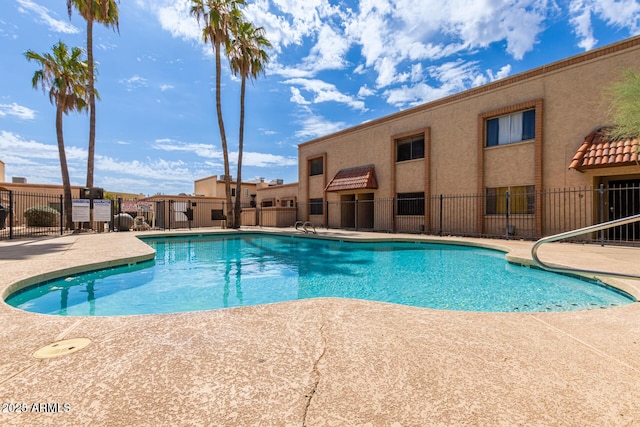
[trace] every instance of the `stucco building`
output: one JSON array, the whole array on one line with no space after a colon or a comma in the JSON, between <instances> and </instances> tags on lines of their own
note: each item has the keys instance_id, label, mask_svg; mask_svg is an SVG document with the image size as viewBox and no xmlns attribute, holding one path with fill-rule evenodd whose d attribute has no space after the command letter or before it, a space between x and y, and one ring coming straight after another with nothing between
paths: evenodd
<instances>
[{"instance_id":1,"label":"stucco building","mask_svg":"<svg viewBox=\"0 0 640 427\"><path fill-rule=\"evenodd\" d=\"M598 195L588 194L590 188L621 186L640 187L640 166L636 163L638 140L606 141L606 134L597 130L610 123L605 89L613 82L620 80L625 69L640 70L640 36L617 43L443 98L301 144L299 148L299 217L320 225L378 230L444 232L477 235L500 234L506 217L510 228L506 232L517 236L536 237L571 228L577 215L589 216L586 222L597 222L615 215L607 201L605 217L600 219ZM562 196L563 208L555 208L551 189L566 189ZM612 154L618 150L623 156L602 155L602 143L607 143ZM633 192L637 205L640 214L640 198Z\"/></svg>"}]
</instances>

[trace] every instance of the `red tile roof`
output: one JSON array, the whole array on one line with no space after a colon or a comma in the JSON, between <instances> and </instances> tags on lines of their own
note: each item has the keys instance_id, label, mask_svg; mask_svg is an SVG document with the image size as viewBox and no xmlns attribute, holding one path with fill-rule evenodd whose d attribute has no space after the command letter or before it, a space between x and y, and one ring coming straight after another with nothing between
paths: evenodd
<instances>
[{"instance_id":1,"label":"red tile roof","mask_svg":"<svg viewBox=\"0 0 640 427\"><path fill-rule=\"evenodd\" d=\"M325 189L328 192L332 192L345 190L368 189L377 189L378 187L374 165L368 165L364 166L359 166L340 170L329 183Z\"/></svg>"},{"instance_id":2,"label":"red tile roof","mask_svg":"<svg viewBox=\"0 0 640 427\"><path fill-rule=\"evenodd\" d=\"M592 168L622 166L633 165L640 161L640 157L637 150L640 148L640 143L637 137L618 140L610 140L607 135L607 128L601 128L592 132L587 136L575 155L569 167L579 171Z\"/></svg>"}]
</instances>

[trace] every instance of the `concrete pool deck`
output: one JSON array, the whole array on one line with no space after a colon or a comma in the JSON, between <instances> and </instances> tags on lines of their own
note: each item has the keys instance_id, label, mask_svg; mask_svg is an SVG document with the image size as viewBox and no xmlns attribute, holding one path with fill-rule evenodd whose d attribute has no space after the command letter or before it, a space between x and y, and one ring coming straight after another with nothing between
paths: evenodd
<instances>
[{"instance_id":1,"label":"concrete pool deck","mask_svg":"<svg viewBox=\"0 0 640 427\"><path fill-rule=\"evenodd\" d=\"M443 311L372 302L325 298L201 312L113 317L64 317L27 313L0 302L0 401L0 426L71 425L147 426L182 425L267 426L356 426L486 425L621 426L640 425L640 303L602 310L552 313L486 313ZM48 239L0 242L0 292L4 296L18 285L79 271L79 265L107 266L151 258L154 253L131 232L66 236ZM539 254L546 261L569 266L640 274L640 248L555 243L543 245ZM459 243L468 242L510 251L511 258L529 261L532 242L355 233L340 231L318 231L322 235L340 238L415 238ZM35 359L32 355L37 350L58 340L88 337L92 344L72 354L50 359ZM640 281L615 279L615 284L640 297ZM19 404L24 413L8 412Z\"/></svg>"}]
</instances>

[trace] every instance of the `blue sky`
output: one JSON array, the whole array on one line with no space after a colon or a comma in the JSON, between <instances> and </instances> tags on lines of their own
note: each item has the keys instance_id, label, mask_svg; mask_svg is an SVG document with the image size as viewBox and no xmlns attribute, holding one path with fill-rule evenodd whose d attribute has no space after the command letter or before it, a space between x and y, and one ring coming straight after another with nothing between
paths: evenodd
<instances>
[{"instance_id":1,"label":"blue sky","mask_svg":"<svg viewBox=\"0 0 640 427\"><path fill-rule=\"evenodd\" d=\"M265 29L272 46L266 74L247 86L243 179L284 179L285 183L297 181L297 144L346 128L623 39L640 33L640 3L636 0L341 0L249 0L244 17ZM202 43L197 22L189 14L190 0L121 0L119 33L94 25L94 54L98 70L98 89L95 184L107 190L148 194L193 193L193 180L224 172L215 108L214 64L211 47ZM59 39L71 46L86 46L85 23L76 12L69 19L65 0L3 0L0 31L0 157L6 165L6 180L24 176L29 183L60 184L61 180L55 132L55 110L44 93L30 87L36 64L25 61L24 52L30 49L45 54ZM85 185L88 115L71 114L64 119L65 140L72 185ZM240 84L223 62L222 101L231 157L232 176L236 176Z\"/></svg>"}]
</instances>

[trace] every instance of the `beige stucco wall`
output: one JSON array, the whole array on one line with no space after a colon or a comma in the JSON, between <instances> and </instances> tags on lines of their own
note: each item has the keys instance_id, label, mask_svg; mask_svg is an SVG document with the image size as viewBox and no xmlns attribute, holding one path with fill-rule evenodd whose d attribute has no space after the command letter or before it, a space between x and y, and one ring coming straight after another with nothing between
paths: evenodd
<instances>
[{"instance_id":1,"label":"beige stucco wall","mask_svg":"<svg viewBox=\"0 0 640 427\"><path fill-rule=\"evenodd\" d=\"M288 184L278 185L261 188L256 191L257 206L261 206L263 200L273 200L275 206L280 206L279 202L283 199L294 199L297 203L298 189L298 183L292 183Z\"/></svg>"},{"instance_id":2,"label":"beige stucco wall","mask_svg":"<svg viewBox=\"0 0 640 427\"><path fill-rule=\"evenodd\" d=\"M194 181L194 194L199 196L210 197L225 198L225 183L223 180L219 180L217 174L209 177L204 178ZM252 194L256 194L256 190L261 187L265 187L269 184L263 183L247 183L243 182L241 185L241 192L240 196L242 204L249 204ZM236 188L236 182L232 180L231 185L232 190ZM235 202L235 196L232 196L232 201Z\"/></svg>"},{"instance_id":3,"label":"beige stucco wall","mask_svg":"<svg viewBox=\"0 0 640 427\"><path fill-rule=\"evenodd\" d=\"M532 160L534 157L534 146L533 142L523 142L521 143L509 144L484 149L486 166L484 177L486 187L500 187L516 185L534 185L534 171Z\"/></svg>"},{"instance_id":4,"label":"beige stucco wall","mask_svg":"<svg viewBox=\"0 0 640 427\"><path fill-rule=\"evenodd\" d=\"M640 71L640 36L606 47L417 107L299 145L299 199L302 204L312 198L324 197L330 201L338 201L341 194L324 194L323 187L341 169L374 163L379 187L373 191L376 199L394 197L396 193L424 191L428 194L475 194L485 187L540 184L535 189L584 187L596 184L605 176L634 174L634 168L608 168L582 173L568 168L572 158L588 133L608 123L605 90L611 83L621 78L623 70L630 68ZM484 149L484 131L480 117L484 114L520 104L539 102L541 119L541 158L536 161L536 147L532 141ZM405 135L430 127L430 151L423 159L393 164L394 136ZM307 159L325 153L324 175L309 177ZM536 182L536 171L541 178Z\"/></svg>"},{"instance_id":5,"label":"beige stucco wall","mask_svg":"<svg viewBox=\"0 0 640 427\"><path fill-rule=\"evenodd\" d=\"M224 197L224 183L222 189L222 193L218 196L218 179L217 174L209 177L204 178L194 181L194 194L206 197L217 197L219 196Z\"/></svg>"}]
</instances>

